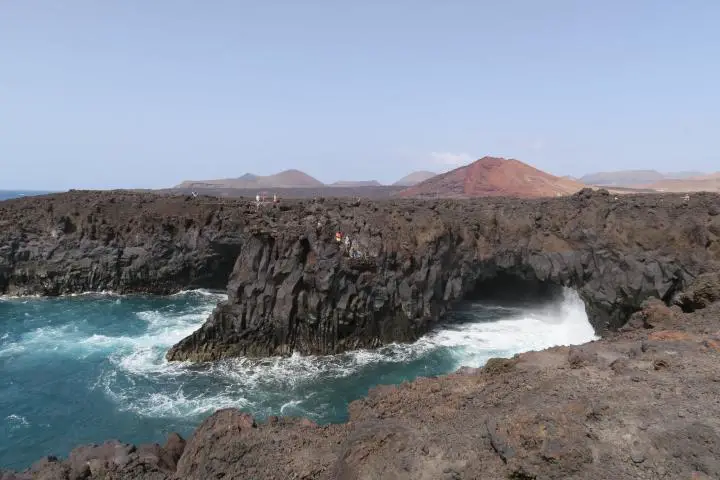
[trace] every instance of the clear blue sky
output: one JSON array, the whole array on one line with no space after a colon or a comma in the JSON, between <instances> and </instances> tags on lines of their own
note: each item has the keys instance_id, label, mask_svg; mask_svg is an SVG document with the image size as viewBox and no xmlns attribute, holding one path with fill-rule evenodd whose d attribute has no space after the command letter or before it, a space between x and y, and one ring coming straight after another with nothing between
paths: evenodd
<instances>
[{"instance_id":1,"label":"clear blue sky","mask_svg":"<svg viewBox=\"0 0 720 480\"><path fill-rule=\"evenodd\" d=\"M166 187L182 180L274 173L287 168L299 168L323 181L370 178L389 183L416 169L446 170L456 163L490 154L515 157L553 173L577 175L600 170L651 168L662 170L720 170L720 0L640 0L364 1L121 0L0 0L0 188Z\"/></svg>"}]
</instances>

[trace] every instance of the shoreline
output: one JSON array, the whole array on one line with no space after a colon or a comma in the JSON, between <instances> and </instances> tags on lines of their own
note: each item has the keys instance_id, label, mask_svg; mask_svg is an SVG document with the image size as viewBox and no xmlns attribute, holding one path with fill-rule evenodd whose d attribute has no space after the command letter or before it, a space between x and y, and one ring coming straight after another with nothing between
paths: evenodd
<instances>
[{"instance_id":1,"label":"shoreline","mask_svg":"<svg viewBox=\"0 0 720 480\"><path fill-rule=\"evenodd\" d=\"M654 300L635 316L625 330L581 345L526 352L511 357L490 359L483 368L462 368L445 376L423 377L398 385L378 385L364 397L349 404L349 421L339 424L318 425L307 419L272 417L261 423L236 409L222 409L206 418L185 441L172 433L166 445L133 446L114 441L75 449L67 460L45 459L23 474L1 478L23 480L58 471L68 475L42 478L72 478L73 471L94 479L164 479L177 478L200 479L223 475L227 478L240 478L252 471L255 478L271 479L302 478L384 478L406 472L407 478L420 478L421 472L434 472L432 478L562 478L651 478L664 472L674 478L715 478L720 472L720 462L714 454L720 446L720 407L714 399L720 392L720 377L714 368L720 358L720 301L688 313ZM720 275L715 286L720 293Z\"/></svg>"},{"instance_id":2,"label":"shoreline","mask_svg":"<svg viewBox=\"0 0 720 480\"><path fill-rule=\"evenodd\" d=\"M183 436L190 433L209 415L215 410L207 408L214 404L216 409L223 405L243 405L232 401L244 397L249 403L244 407L237 407L250 414L257 415L257 422L266 415L307 415L319 424L337 424L346 421L349 414L347 408L350 403L363 397L368 392L364 387L374 388L379 384L388 383L399 384L403 381L413 381L416 376L434 376L452 374L460 368L476 367L484 362L492 345L499 341L498 349L505 349L507 340L492 340L495 336L496 328L501 328L504 339L506 335L515 336L507 329L516 328L509 325L526 325L530 330L539 332L543 325L554 331L564 332L573 327L576 321L581 322L583 331L590 329L585 316L579 317L576 300L568 299L561 304L568 306L568 301L572 306L572 313L564 314L563 321L554 326L551 312L556 310L542 302L534 307L524 302L515 309L506 305L485 310L473 322L468 312L474 312L478 305L467 305L457 319L459 323L450 319L436 330L430 333L417 344L401 345L388 345L375 350L347 352L338 356L322 357L275 358L259 359L255 362L242 360L241 367L231 360L224 367L209 365L189 365L201 383L203 378L214 378L222 370L240 368L237 372L252 371L270 373L267 369L278 372L277 382L266 378L264 387L253 387L243 381L238 377L238 386L234 388L240 392L226 397L227 403L209 402L202 400L196 403L194 394L187 395L196 390L191 386L193 377L178 373L186 369L182 364L163 366L150 370L164 378L168 367L171 371L173 378L177 378L178 386L184 385L185 398L192 404L191 408L202 407L206 412L198 418L193 414L193 423L181 418L170 418L152 423L167 424L169 429L177 429ZM172 401L172 406L161 410L173 416L169 411L186 412L189 405L184 401L177 402L177 397L158 384L158 388L150 390L144 389L142 394L134 390L126 391L115 386L109 387L117 394L127 395L127 403L117 404L116 408L124 411L126 405L142 417L139 408L148 403L145 399L138 399L138 394L145 396L154 391L159 395L169 395L167 402ZM115 429L103 428L98 437L96 428L89 429L95 434L85 441L102 441L106 438L119 438L125 441L139 442L163 440L157 437L137 436L123 429L123 425L115 425ZM532 341L518 338L521 343L508 352L508 357L518 351L525 351L554 343L576 343L583 339L572 341L572 335L567 337L554 337L544 334L541 340ZM320 405L331 398L319 391L320 398L308 399L305 395L312 391L312 386L317 385L319 389L324 389L330 385L347 386L351 384L358 386L353 391L342 394L331 394L332 408L327 408ZM487 347L462 353L468 341L460 339L469 335L473 338L486 338L492 343ZM295 380L305 385L294 393L282 394L276 389L283 384L282 376L289 381ZM66 456L70 450L68 443L63 441L63 449L47 451L59 456ZM84 302L106 304L108 309L112 307L107 300L79 297ZM429 371L416 364L423 359L436 366ZM477 333L473 325L484 325L484 317L489 314L495 318L488 317L489 326L480 328ZM288 410L280 405L284 402L290 406L295 400L304 400L298 407L293 406ZM216 390L210 388L202 395L207 398L216 398ZM35 424L41 423L42 417L35 416L31 410L28 418ZM123 358L131 353L127 352L117 357L116 365L125 365ZM318 372L307 377L301 373L303 367ZM92 330L78 339L83 343L85 338L94 334ZM273 396L281 395L282 399L271 400L267 401L268 395ZM139 310L152 310L156 308L148 304ZM161 418L163 413L153 414L148 413L150 417ZM96 315L102 315L102 311L93 306ZM117 372L119 377L128 373L121 369ZM215 374L202 374L209 369L215 371ZM329 384L321 379L336 378ZM207 299L195 297L197 300L207 304ZM263 411L271 407L273 411L263 415ZM80 414L74 421L78 422L84 417ZM111 335L128 335L119 331ZM182 310L178 310L177 315L183 315ZM115 354L103 353L103 357ZM12 465L17 468L27 465ZM92 376L90 383L96 382ZM509 326L500 326L508 322ZM142 371L151 371L142 367ZM107 421L112 422L113 415ZM396 374L407 379L398 378ZM299 375L295 378L292 372ZM126 349L122 344L119 348ZM110 373L109 369L103 376ZM152 379L151 384L157 383Z\"/></svg>"},{"instance_id":3,"label":"shoreline","mask_svg":"<svg viewBox=\"0 0 720 480\"><path fill-rule=\"evenodd\" d=\"M203 326L170 349L167 359L192 361L295 353L325 355L392 343L413 341L430 331L457 302L477 298L498 284L510 291L545 291L570 286L580 293L593 328L604 338L578 347L561 347L488 362L485 368L370 390L368 397L351 403L348 423L319 427L306 420L273 419L263 426L238 411L220 411L201 424L186 445L174 436L168 446L129 447L118 444L79 448L67 461L47 460L37 469L63 479L78 475L99 478L238 478L420 478L424 473L434 479L481 478L681 478L697 472L710 478L720 478L719 378L715 372L720 349L718 281L710 277L720 271L720 194L695 194L690 201L672 194L613 197L606 192L582 191L570 197L530 200L504 198L429 201L301 200L258 211L249 201L225 200L210 204L190 198L123 192L74 192L0 202L0 292L64 293L108 290L143 293L176 292L193 285L225 290L227 295ZM337 233L350 236L363 261L350 258L335 240Z\"/></svg>"}]
</instances>

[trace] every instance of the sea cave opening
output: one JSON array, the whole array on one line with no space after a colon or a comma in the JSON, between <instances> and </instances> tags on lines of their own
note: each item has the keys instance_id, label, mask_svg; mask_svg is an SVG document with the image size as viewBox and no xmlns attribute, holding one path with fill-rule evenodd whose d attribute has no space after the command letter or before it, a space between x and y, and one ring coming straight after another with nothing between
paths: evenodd
<instances>
[{"instance_id":1,"label":"sea cave opening","mask_svg":"<svg viewBox=\"0 0 720 480\"><path fill-rule=\"evenodd\" d=\"M500 271L494 275L480 277L465 295L463 301L465 302L511 306L545 305L561 301L566 294L567 288L555 283L540 280L533 276L526 276Z\"/></svg>"},{"instance_id":2,"label":"sea cave opening","mask_svg":"<svg viewBox=\"0 0 720 480\"><path fill-rule=\"evenodd\" d=\"M524 274L520 272L497 271L479 277L466 292L462 300L455 305L448 316L448 324L495 323L495 332L504 329L505 340L523 350L520 346L526 344L532 348L582 343L597 338L590 322L585 303L575 289L553 282L540 280L533 274ZM537 337L532 342L528 343L528 337ZM491 337L495 333L488 333Z\"/></svg>"}]
</instances>

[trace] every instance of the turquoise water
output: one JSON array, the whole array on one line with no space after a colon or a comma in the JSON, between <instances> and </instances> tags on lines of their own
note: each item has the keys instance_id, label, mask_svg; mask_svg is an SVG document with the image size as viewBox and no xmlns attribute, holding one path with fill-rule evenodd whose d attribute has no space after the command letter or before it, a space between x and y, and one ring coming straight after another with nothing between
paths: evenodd
<instances>
[{"instance_id":1,"label":"turquoise water","mask_svg":"<svg viewBox=\"0 0 720 480\"><path fill-rule=\"evenodd\" d=\"M223 295L194 291L167 297L123 297L108 295L84 295L51 299L0 297L0 467L22 469L44 455L65 456L75 445L115 438L131 443L161 442L169 432L176 431L188 436L201 420L218 408L234 406L262 418L271 415L306 416L320 423L345 421L348 403L366 394L376 384L395 384L421 376L444 374L464 365L480 366L489 358L558 344L581 343L594 337L581 303L575 295L554 306L539 308L474 304L457 313L453 327L442 328L411 345L391 345L376 351L360 351L336 356L275 358L258 361L239 359L204 365L169 364L163 359L167 348L199 327Z\"/></svg>"}]
</instances>

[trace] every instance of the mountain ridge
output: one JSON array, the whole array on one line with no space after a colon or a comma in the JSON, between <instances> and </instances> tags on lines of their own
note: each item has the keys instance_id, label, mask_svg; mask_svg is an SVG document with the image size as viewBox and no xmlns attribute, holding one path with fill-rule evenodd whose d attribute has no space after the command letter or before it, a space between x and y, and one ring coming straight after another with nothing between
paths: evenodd
<instances>
[{"instance_id":1,"label":"mountain ridge","mask_svg":"<svg viewBox=\"0 0 720 480\"><path fill-rule=\"evenodd\" d=\"M325 186L322 182L302 171L295 169L288 169L272 175L262 176L247 173L240 177L236 178L231 178L195 181L191 180L184 181L173 188L246 188L308 188Z\"/></svg>"}]
</instances>

